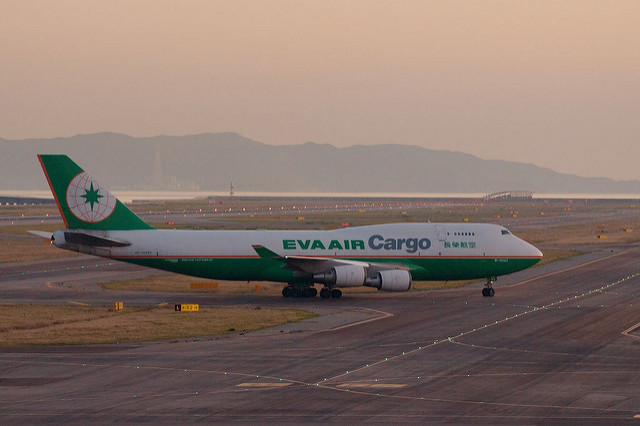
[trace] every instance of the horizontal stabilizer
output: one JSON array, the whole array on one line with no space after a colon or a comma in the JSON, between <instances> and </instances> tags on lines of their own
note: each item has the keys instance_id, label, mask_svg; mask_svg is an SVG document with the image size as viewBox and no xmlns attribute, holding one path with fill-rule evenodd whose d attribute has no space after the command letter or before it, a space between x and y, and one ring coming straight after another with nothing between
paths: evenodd
<instances>
[{"instance_id":1,"label":"horizontal stabilizer","mask_svg":"<svg viewBox=\"0 0 640 426\"><path fill-rule=\"evenodd\" d=\"M130 242L118 240L106 237L83 232L67 232L63 232L66 243L97 247L122 247L131 245Z\"/></svg>"},{"instance_id":2,"label":"horizontal stabilizer","mask_svg":"<svg viewBox=\"0 0 640 426\"><path fill-rule=\"evenodd\" d=\"M27 232L34 235L41 237L50 241L53 235L51 232L43 231L32 230L28 230Z\"/></svg>"}]
</instances>

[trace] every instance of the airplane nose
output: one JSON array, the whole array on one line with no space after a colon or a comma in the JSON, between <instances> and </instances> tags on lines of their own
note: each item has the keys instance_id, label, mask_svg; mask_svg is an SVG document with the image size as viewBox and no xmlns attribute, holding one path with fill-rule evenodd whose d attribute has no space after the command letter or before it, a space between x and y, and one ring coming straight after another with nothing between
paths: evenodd
<instances>
[{"instance_id":1,"label":"airplane nose","mask_svg":"<svg viewBox=\"0 0 640 426\"><path fill-rule=\"evenodd\" d=\"M537 258L541 259L543 258L543 254L539 249L528 242L519 238L518 237L519 243L519 250L518 250L521 254L521 256L533 258Z\"/></svg>"},{"instance_id":2,"label":"airplane nose","mask_svg":"<svg viewBox=\"0 0 640 426\"><path fill-rule=\"evenodd\" d=\"M543 257L543 253L537 248L531 244L530 243L526 243L528 246L527 252L529 256L534 257L539 257L541 260Z\"/></svg>"},{"instance_id":3,"label":"airplane nose","mask_svg":"<svg viewBox=\"0 0 640 426\"><path fill-rule=\"evenodd\" d=\"M537 248L533 246L532 246L535 251L535 256L542 258L543 257L543 253Z\"/></svg>"}]
</instances>

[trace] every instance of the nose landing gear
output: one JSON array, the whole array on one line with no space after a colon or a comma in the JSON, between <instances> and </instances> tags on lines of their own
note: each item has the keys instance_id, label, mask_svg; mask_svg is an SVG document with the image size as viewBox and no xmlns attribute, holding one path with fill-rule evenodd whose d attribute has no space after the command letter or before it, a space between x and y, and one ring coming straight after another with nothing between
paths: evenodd
<instances>
[{"instance_id":1,"label":"nose landing gear","mask_svg":"<svg viewBox=\"0 0 640 426\"><path fill-rule=\"evenodd\" d=\"M482 293L483 297L493 297L495 293L495 291L492 286L493 282L493 280L489 278L488 278L484 288L482 289Z\"/></svg>"}]
</instances>

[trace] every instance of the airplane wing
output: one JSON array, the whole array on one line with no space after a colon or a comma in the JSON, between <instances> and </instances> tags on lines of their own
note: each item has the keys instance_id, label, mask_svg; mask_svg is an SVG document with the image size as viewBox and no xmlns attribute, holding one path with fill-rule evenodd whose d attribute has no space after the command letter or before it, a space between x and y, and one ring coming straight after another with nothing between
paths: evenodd
<instances>
[{"instance_id":1,"label":"airplane wing","mask_svg":"<svg viewBox=\"0 0 640 426\"><path fill-rule=\"evenodd\" d=\"M261 245L254 245L253 247L260 257L277 260L283 262L285 268L312 274L322 273L336 266L349 265L358 266L365 268L371 272L376 272L380 270L400 269L407 270L412 269L403 264L365 262L359 261L335 258L304 256L282 256Z\"/></svg>"}]
</instances>

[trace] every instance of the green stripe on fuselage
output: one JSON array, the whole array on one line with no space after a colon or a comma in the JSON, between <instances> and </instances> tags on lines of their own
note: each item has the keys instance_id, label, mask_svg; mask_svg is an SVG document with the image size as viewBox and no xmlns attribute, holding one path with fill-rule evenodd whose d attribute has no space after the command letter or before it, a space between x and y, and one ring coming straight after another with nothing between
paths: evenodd
<instances>
[{"instance_id":1,"label":"green stripe on fuselage","mask_svg":"<svg viewBox=\"0 0 640 426\"><path fill-rule=\"evenodd\" d=\"M289 282L297 281L291 270L283 268L284 264L278 260L254 257L236 257L232 258L210 257L129 257L121 258L115 257L113 259L182 274L208 278L235 281L262 281ZM339 259L378 263L388 263L394 265L404 265L409 268L413 280L418 281L460 280L485 278L509 274L529 267L539 262L541 258L513 257L474 257L468 258L460 257L450 258L444 257L376 258L341 258Z\"/></svg>"}]
</instances>

